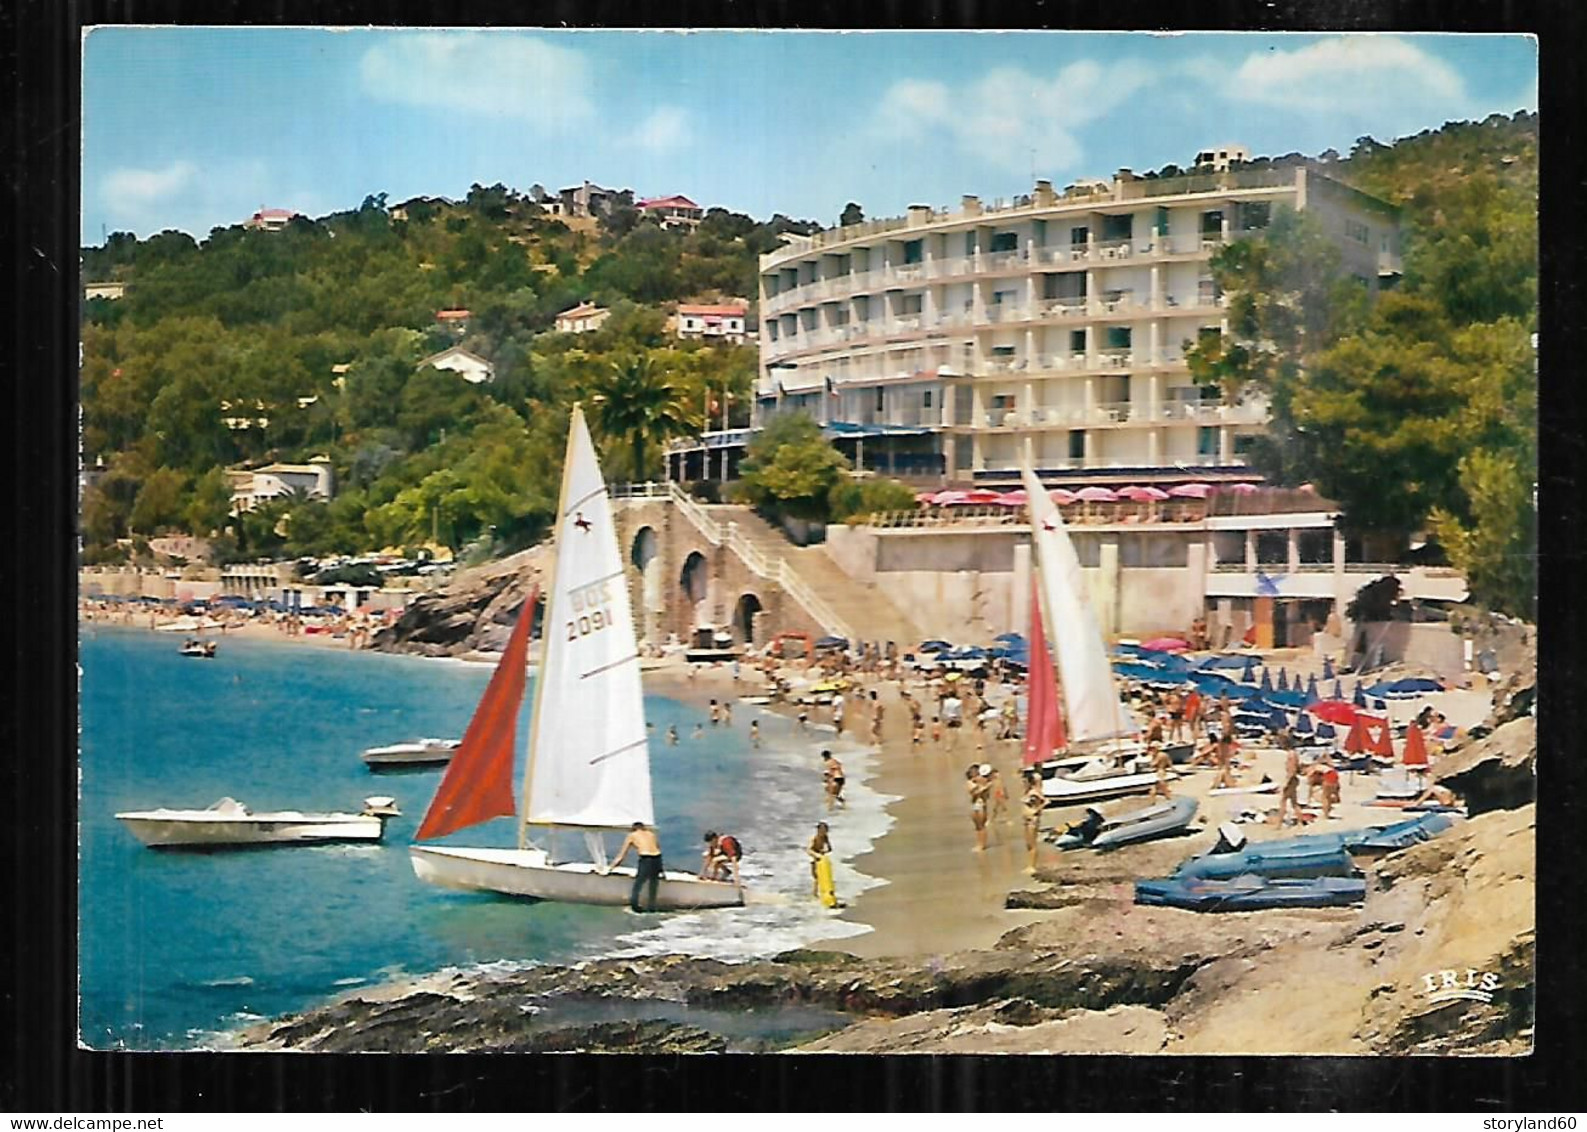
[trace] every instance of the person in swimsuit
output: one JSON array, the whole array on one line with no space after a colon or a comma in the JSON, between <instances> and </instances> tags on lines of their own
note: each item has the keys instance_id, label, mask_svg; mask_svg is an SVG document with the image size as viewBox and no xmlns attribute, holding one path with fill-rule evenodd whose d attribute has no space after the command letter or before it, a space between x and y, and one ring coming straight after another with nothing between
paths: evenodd
<instances>
[{"instance_id":1,"label":"person in swimsuit","mask_svg":"<svg viewBox=\"0 0 1587 1132\"><path fill-rule=\"evenodd\" d=\"M1169 787L1169 777L1171 765L1171 757L1159 744L1148 742L1147 747L1149 762L1157 777L1151 792L1152 797L1170 798L1171 794Z\"/></svg>"},{"instance_id":2,"label":"person in swimsuit","mask_svg":"<svg viewBox=\"0 0 1587 1132\"><path fill-rule=\"evenodd\" d=\"M660 844L653 830L641 822L635 822L612 863L603 872L609 875L622 861L631 847L637 852L636 873L630 896L629 907L632 912L638 913L645 910L640 908L640 897L643 890L648 887L648 911L655 912L658 886L663 874L663 865Z\"/></svg>"},{"instance_id":3,"label":"person in swimsuit","mask_svg":"<svg viewBox=\"0 0 1587 1132\"><path fill-rule=\"evenodd\" d=\"M758 749L760 746L760 732L759 725L757 720L752 720L750 724L749 733L752 748Z\"/></svg>"},{"instance_id":4,"label":"person in swimsuit","mask_svg":"<svg viewBox=\"0 0 1587 1132\"><path fill-rule=\"evenodd\" d=\"M843 767L832 755L828 749L821 752L827 807L829 811L835 806L846 807L846 801L842 796L845 780Z\"/></svg>"},{"instance_id":5,"label":"person in swimsuit","mask_svg":"<svg viewBox=\"0 0 1587 1132\"><path fill-rule=\"evenodd\" d=\"M991 768L985 764L972 765L966 770L967 790L970 800L972 821L976 834L976 852L984 852L987 847L987 807L990 790L990 782L987 773Z\"/></svg>"},{"instance_id":6,"label":"person in swimsuit","mask_svg":"<svg viewBox=\"0 0 1587 1132\"><path fill-rule=\"evenodd\" d=\"M1045 798L1042 790L1040 773L1035 770L1027 770L1024 775L1023 784L1022 811L1025 841L1028 857L1027 874L1033 875L1036 871L1038 842L1041 816L1045 805Z\"/></svg>"},{"instance_id":7,"label":"person in swimsuit","mask_svg":"<svg viewBox=\"0 0 1587 1132\"><path fill-rule=\"evenodd\" d=\"M813 894L819 898L820 894L818 870L818 865L821 858L830 855L832 850L827 823L821 822L816 824L814 836L805 849L810 858L813 887Z\"/></svg>"},{"instance_id":8,"label":"person in swimsuit","mask_svg":"<svg viewBox=\"0 0 1587 1132\"><path fill-rule=\"evenodd\" d=\"M1234 743L1232 731L1225 731L1218 736L1213 749L1214 760L1219 772L1212 784L1212 789L1236 787L1237 781L1234 776L1233 758L1234 754Z\"/></svg>"},{"instance_id":9,"label":"person in swimsuit","mask_svg":"<svg viewBox=\"0 0 1587 1132\"><path fill-rule=\"evenodd\" d=\"M1281 789L1278 809L1275 814L1275 824L1281 826L1285 824L1286 816L1292 814L1295 820L1299 820L1298 790L1300 779L1300 764L1299 755L1292 742L1286 748L1285 775Z\"/></svg>"}]
</instances>

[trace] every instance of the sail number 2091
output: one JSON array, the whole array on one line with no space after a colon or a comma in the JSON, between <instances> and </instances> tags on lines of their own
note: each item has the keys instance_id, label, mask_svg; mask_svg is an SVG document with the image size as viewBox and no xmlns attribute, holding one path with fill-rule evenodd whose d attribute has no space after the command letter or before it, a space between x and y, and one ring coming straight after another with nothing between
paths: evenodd
<instances>
[{"instance_id":1,"label":"sail number 2091","mask_svg":"<svg viewBox=\"0 0 1587 1132\"><path fill-rule=\"evenodd\" d=\"M571 641L608 627L613 623L612 614L608 608L609 596L607 589L610 581L603 581L569 591L572 609L577 616L567 621L567 639Z\"/></svg>"}]
</instances>

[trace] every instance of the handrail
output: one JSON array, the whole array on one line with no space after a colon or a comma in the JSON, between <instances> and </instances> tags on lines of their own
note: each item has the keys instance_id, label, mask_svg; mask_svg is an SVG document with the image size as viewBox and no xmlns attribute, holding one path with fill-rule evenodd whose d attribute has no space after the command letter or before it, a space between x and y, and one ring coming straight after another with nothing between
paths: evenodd
<instances>
[{"instance_id":1,"label":"handrail","mask_svg":"<svg viewBox=\"0 0 1587 1132\"><path fill-rule=\"evenodd\" d=\"M667 497L712 546L727 545L753 574L777 584L802 607L811 618L833 633L853 640L852 633L848 626L797 574L784 558L779 557L775 565L737 530L736 524L730 521L724 526L707 514L701 506L670 480L667 485Z\"/></svg>"}]
</instances>

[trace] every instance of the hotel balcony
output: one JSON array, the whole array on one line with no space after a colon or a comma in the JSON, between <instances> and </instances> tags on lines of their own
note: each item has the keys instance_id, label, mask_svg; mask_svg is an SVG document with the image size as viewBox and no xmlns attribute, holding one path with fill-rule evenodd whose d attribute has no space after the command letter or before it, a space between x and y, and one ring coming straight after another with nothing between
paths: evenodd
<instances>
[{"instance_id":1,"label":"hotel balcony","mask_svg":"<svg viewBox=\"0 0 1587 1132\"><path fill-rule=\"evenodd\" d=\"M1101 402L1088 406L1082 404L1040 405L1025 409L1016 407L985 410L979 414L962 411L951 414L950 427L976 429L1068 429L1110 425L1129 426L1261 424L1267 417L1267 407L1261 403L1220 404L1161 401L1154 408L1146 398L1115 402Z\"/></svg>"}]
</instances>

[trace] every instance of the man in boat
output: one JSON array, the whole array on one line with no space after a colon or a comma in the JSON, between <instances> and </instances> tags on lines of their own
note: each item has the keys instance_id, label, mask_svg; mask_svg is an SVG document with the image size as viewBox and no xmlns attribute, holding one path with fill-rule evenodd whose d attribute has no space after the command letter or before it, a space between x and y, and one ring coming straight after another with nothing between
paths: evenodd
<instances>
[{"instance_id":1,"label":"man in boat","mask_svg":"<svg viewBox=\"0 0 1587 1132\"><path fill-rule=\"evenodd\" d=\"M632 912L656 911L657 890L663 873L662 857L659 842L653 830L642 822L635 821L632 826L617 855L604 871L607 875L622 862L631 847L636 851L636 873L630 897L629 907ZM648 885L648 909L641 909L639 905L640 893Z\"/></svg>"}]
</instances>

